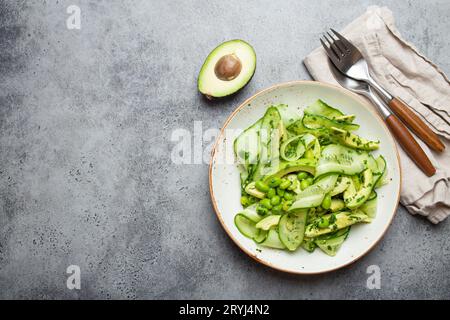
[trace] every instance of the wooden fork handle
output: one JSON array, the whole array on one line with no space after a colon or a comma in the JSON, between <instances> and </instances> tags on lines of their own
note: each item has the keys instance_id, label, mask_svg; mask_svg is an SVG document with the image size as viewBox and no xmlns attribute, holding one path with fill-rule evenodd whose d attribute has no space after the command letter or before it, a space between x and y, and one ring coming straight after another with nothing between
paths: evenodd
<instances>
[{"instance_id":1,"label":"wooden fork handle","mask_svg":"<svg viewBox=\"0 0 450 320\"><path fill-rule=\"evenodd\" d=\"M445 145L441 142L439 138L430 128L430 127L421 120L420 117L415 114L408 105L398 98L393 98L389 103L389 107L415 134L431 148L436 151L442 152L445 148Z\"/></svg>"},{"instance_id":2,"label":"wooden fork handle","mask_svg":"<svg viewBox=\"0 0 450 320\"><path fill-rule=\"evenodd\" d=\"M428 157L420 146L409 131L401 121L394 115L390 115L390 116L386 118L386 122L392 133L393 133L397 140L404 150L409 156L416 164L427 176L431 176L435 174L436 170L432 164Z\"/></svg>"}]
</instances>

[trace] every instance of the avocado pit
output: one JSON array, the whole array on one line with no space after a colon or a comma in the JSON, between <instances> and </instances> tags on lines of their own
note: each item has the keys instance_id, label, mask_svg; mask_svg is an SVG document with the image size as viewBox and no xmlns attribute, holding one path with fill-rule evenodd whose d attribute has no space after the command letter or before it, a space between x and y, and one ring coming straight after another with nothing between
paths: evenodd
<instances>
[{"instance_id":1,"label":"avocado pit","mask_svg":"<svg viewBox=\"0 0 450 320\"><path fill-rule=\"evenodd\" d=\"M229 54L220 58L217 62L214 69L215 74L217 78L223 81L230 81L236 78L240 73L242 69L242 64L239 58L234 54Z\"/></svg>"}]
</instances>

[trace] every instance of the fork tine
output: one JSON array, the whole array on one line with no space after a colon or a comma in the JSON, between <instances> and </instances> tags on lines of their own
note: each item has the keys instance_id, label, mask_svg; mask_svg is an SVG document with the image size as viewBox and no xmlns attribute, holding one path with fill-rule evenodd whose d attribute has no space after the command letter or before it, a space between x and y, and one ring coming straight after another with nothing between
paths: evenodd
<instances>
[{"instance_id":1,"label":"fork tine","mask_svg":"<svg viewBox=\"0 0 450 320\"><path fill-rule=\"evenodd\" d=\"M353 50L355 48L356 50L356 47L344 37L339 33L333 29L331 27L330 29L338 39L342 41L343 44L347 50Z\"/></svg>"},{"instance_id":2,"label":"fork tine","mask_svg":"<svg viewBox=\"0 0 450 320\"><path fill-rule=\"evenodd\" d=\"M328 56L334 64L338 64L339 62L339 58L335 53L335 52L330 49L325 43L321 37L320 40L320 41Z\"/></svg>"},{"instance_id":3,"label":"fork tine","mask_svg":"<svg viewBox=\"0 0 450 320\"><path fill-rule=\"evenodd\" d=\"M341 40L337 39L337 41L335 38L331 33L327 31L328 32L326 32L329 37L334 40L334 42L339 49L342 54L347 53L345 52L349 50L347 49L346 49L344 45Z\"/></svg>"},{"instance_id":4,"label":"fork tine","mask_svg":"<svg viewBox=\"0 0 450 320\"><path fill-rule=\"evenodd\" d=\"M329 45L331 49L335 54L338 57L339 61L344 54L336 45L333 37L329 37L332 39L328 39L327 35L325 34L322 36L325 38Z\"/></svg>"}]
</instances>

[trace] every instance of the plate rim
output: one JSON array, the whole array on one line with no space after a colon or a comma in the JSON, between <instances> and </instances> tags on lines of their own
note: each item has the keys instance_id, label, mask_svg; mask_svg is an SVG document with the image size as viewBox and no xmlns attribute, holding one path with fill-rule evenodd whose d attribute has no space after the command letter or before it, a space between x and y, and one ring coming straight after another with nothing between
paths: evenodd
<instances>
[{"instance_id":1,"label":"plate rim","mask_svg":"<svg viewBox=\"0 0 450 320\"><path fill-rule=\"evenodd\" d=\"M370 107L369 103L361 97L354 93L342 87L333 84L325 83L320 81L304 80L296 80L280 83L270 86L257 92L242 102L228 117L221 128L220 133L216 139L212 148L208 175L210 196L213 206L214 211L222 227L234 243L244 252L254 260L266 266L276 270L292 274L301 275L307 275L322 274L334 271L351 265L369 253L380 241L385 235L387 231L390 227L398 209L400 194L402 187L402 169L397 144L386 124L379 114ZM242 109L248 106L249 102L258 96L272 90L299 84L309 84L322 86L335 89L356 100L373 115L381 125L393 142L396 157L399 170L399 185L397 195L396 204L392 215L384 230L375 242L362 253L354 257L348 262L339 266L324 270L315 272L285 269L281 267L276 266L269 262L261 259L242 245L231 233L224 221L221 213L218 208L216 199L214 195L212 180L212 175L213 163L219 142L221 140L225 130L230 122L236 115Z\"/></svg>"}]
</instances>

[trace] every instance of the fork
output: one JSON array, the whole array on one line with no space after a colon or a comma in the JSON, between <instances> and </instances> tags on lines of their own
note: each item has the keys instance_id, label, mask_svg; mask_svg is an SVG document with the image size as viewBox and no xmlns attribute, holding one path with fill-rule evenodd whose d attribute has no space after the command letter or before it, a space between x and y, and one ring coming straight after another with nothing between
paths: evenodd
<instances>
[{"instance_id":1,"label":"fork","mask_svg":"<svg viewBox=\"0 0 450 320\"><path fill-rule=\"evenodd\" d=\"M355 80L342 74L333 64L329 59L328 63L331 71L334 77L341 86L347 89L367 97L377 107L388 126L390 130L396 138L398 142L408 155L427 176L431 176L435 174L436 170L426 154L406 127L396 116L392 114L385 104L385 103L378 95L374 93L370 86L366 82Z\"/></svg>"},{"instance_id":2,"label":"fork","mask_svg":"<svg viewBox=\"0 0 450 320\"><path fill-rule=\"evenodd\" d=\"M445 145L441 142L439 138L400 98L394 97L374 80L370 74L368 66L366 61L359 50L349 41L333 29L329 29L332 31L324 34L320 41L330 59L333 63L342 73L351 78L366 82L378 92L384 99L393 112L420 138L433 150L441 152L445 149Z\"/></svg>"}]
</instances>

